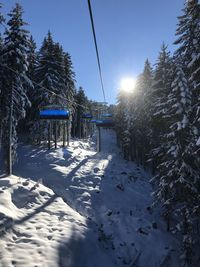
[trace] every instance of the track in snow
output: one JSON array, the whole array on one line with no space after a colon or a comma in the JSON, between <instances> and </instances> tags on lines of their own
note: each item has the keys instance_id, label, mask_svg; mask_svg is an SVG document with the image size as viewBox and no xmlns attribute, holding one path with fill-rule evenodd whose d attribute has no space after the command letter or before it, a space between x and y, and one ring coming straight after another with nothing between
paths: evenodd
<instances>
[{"instance_id":1,"label":"track in snow","mask_svg":"<svg viewBox=\"0 0 200 267\"><path fill-rule=\"evenodd\" d=\"M137 262L138 266L158 266L169 254L173 260L176 259L176 240L164 231L164 224L160 218L159 212L150 212L147 210L152 201L151 195L152 189L149 183L149 175L133 163L123 160L116 145L116 138L114 132L107 130L102 130L102 153L96 153L86 142L81 143L77 141L71 143L70 149L60 149L49 151L28 146L23 146L19 148L20 160L14 169L16 175L37 180L41 179L45 185L52 189L56 194L60 196L75 210L87 220L87 225L90 230L84 239L79 240L78 245L71 240L67 240L62 253L72 244L70 255L73 259L70 266L79 266L78 261L88 263L84 266L91 267L95 265L109 267L116 265L121 266L126 265L130 266ZM88 259L89 250L93 255L95 250L87 246L88 240L91 242L92 238L96 240L91 243L96 244L96 251L103 249L109 257L109 261L106 257L96 257ZM158 229L155 229L151 224L157 222ZM81 253L81 260L77 258L76 265L72 264ZM64 267L65 258L60 257L63 265L59 265ZM26 165L23 163L27 161Z\"/></svg>"}]
</instances>

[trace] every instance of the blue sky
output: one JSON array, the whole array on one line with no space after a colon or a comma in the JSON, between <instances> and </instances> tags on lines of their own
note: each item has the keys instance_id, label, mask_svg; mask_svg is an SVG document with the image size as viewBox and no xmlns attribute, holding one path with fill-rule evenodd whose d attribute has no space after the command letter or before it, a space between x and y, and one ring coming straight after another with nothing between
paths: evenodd
<instances>
[{"instance_id":1,"label":"blue sky","mask_svg":"<svg viewBox=\"0 0 200 267\"><path fill-rule=\"evenodd\" d=\"M118 89L122 78L129 76L136 77L142 72L145 59L148 58L153 65L156 61L163 40L172 52L175 48L173 44L178 16L182 14L181 10L184 4L185 0L91 0L101 63L106 95L106 100L110 103L115 103ZM39 48L46 33L50 30L55 41L61 43L65 51L69 52L71 55L76 75L77 87L82 86L90 99L99 101L103 101L96 57L87 4L87 0L19 0L18 2L24 7L24 18L29 24L28 29L33 36ZM3 5L3 13L7 14L14 5L16 1L12 0L0 0Z\"/></svg>"}]
</instances>

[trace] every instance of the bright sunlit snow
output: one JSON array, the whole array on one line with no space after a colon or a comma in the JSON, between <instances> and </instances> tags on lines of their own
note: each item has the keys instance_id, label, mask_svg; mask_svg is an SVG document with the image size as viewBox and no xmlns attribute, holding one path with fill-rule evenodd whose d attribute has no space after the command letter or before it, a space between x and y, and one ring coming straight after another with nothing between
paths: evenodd
<instances>
[{"instance_id":1,"label":"bright sunlit snow","mask_svg":"<svg viewBox=\"0 0 200 267\"><path fill-rule=\"evenodd\" d=\"M90 142L72 141L68 149L60 148L48 151L45 147L19 146L19 161L14 170L16 176L1 178L0 183L0 188L1 239L0 243L1 251L0 257L2 266L36 266L87 267L102 266L106 267L119 266L139 266L161 266L162 262L170 259L171 266L177 266L177 240L165 231L165 225L160 216L159 210L151 208L152 199L151 195L152 189L149 183L149 175L133 163L123 160L116 146L115 134L111 131L104 129L102 137L102 153L95 153L94 144Z\"/></svg>"}]
</instances>

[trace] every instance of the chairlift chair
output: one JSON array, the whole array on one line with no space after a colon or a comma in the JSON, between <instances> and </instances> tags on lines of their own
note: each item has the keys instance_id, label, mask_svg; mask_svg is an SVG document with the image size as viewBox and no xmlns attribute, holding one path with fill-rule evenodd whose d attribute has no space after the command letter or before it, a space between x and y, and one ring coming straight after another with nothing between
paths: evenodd
<instances>
[{"instance_id":1,"label":"chairlift chair","mask_svg":"<svg viewBox=\"0 0 200 267\"><path fill-rule=\"evenodd\" d=\"M68 109L65 107L57 105L49 105L41 108L39 113L40 117L40 119L51 120L68 120L69 118L70 113Z\"/></svg>"}]
</instances>

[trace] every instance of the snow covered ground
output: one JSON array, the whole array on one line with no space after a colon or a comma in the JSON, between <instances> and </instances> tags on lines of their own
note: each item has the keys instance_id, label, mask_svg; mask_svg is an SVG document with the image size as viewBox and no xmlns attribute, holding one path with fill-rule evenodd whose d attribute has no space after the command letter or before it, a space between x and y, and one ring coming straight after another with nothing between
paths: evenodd
<instances>
[{"instance_id":1,"label":"snow covered ground","mask_svg":"<svg viewBox=\"0 0 200 267\"><path fill-rule=\"evenodd\" d=\"M175 237L165 231L165 225L160 216L159 209L150 208L152 201L151 193L153 189L149 183L149 175L142 169L131 162L125 161L121 156L116 144L115 133L109 130L102 130L102 153L96 153L92 142L71 141L69 148L59 148L48 151L46 148L27 145L19 145L19 160L14 169L15 176L0 178L0 267L22 266L55 267L110 267L114 266L163 267L167 266L178 267L178 242Z\"/></svg>"}]
</instances>

